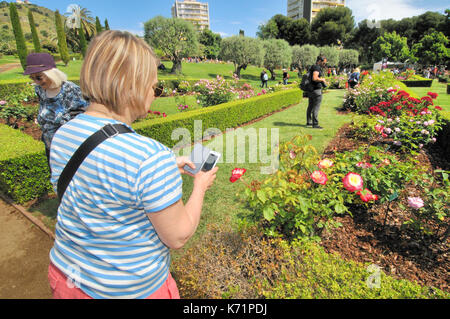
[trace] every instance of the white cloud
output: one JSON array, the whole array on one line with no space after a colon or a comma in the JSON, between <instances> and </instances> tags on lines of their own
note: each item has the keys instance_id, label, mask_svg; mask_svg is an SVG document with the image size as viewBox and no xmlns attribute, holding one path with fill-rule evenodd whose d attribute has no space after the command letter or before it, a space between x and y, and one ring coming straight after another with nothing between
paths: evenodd
<instances>
[{"instance_id":1,"label":"white cloud","mask_svg":"<svg viewBox=\"0 0 450 319\"><path fill-rule=\"evenodd\" d=\"M355 22L357 23L365 19L374 20L382 20L389 19L400 20L406 17L410 17L420 15L428 10L414 6L414 0L379 0L375 1L371 0L348 0L346 4L352 11L355 18Z\"/></svg>"}]
</instances>

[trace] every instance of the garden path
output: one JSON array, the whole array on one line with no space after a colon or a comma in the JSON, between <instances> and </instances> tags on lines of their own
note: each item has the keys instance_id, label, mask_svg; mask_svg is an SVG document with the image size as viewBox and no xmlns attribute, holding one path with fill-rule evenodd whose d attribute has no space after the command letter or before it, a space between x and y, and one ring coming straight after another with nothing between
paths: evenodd
<instances>
[{"instance_id":1,"label":"garden path","mask_svg":"<svg viewBox=\"0 0 450 319\"><path fill-rule=\"evenodd\" d=\"M0 73L2 73L8 71L12 69L17 68L21 66L20 63L13 63L9 64L5 64L0 66Z\"/></svg>"},{"instance_id":2,"label":"garden path","mask_svg":"<svg viewBox=\"0 0 450 319\"><path fill-rule=\"evenodd\" d=\"M0 299L46 299L51 298L50 288L48 284L47 275L47 271L49 263L49 252L53 244L53 240L46 234L38 228L13 207L0 198Z\"/></svg>"}]
</instances>

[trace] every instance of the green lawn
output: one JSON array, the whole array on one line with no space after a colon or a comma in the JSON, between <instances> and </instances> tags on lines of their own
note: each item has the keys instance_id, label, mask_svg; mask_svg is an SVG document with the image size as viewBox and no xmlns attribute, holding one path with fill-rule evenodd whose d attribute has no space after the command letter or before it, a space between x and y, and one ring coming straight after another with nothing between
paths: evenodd
<instances>
[{"instance_id":1,"label":"green lawn","mask_svg":"<svg viewBox=\"0 0 450 319\"><path fill-rule=\"evenodd\" d=\"M6 55L4 55L0 57L0 65L8 64L13 63L20 63L20 60L14 56Z\"/></svg>"},{"instance_id":2,"label":"green lawn","mask_svg":"<svg viewBox=\"0 0 450 319\"><path fill-rule=\"evenodd\" d=\"M426 88L416 87L408 88L412 91L417 94L421 97L426 96L428 92L431 92L438 93L438 97L435 102L435 105L441 106L445 112L450 112L450 94L447 94L447 84L445 83L441 83L436 80L434 80L431 88Z\"/></svg>"},{"instance_id":3,"label":"green lawn","mask_svg":"<svg viewBox=\"0 0 450 319\"><path fill-rule=\"evenodd\" d=\"M159 77L166 78L171 78L175 79L179 78L204 79L213 79L219 74L227 79L231 79L234 71L234 67L232 63L223 64L219 63L183 63L182 74L178 75L169 74L173 62L164 62L164 64L168 70L166 71L159 71ZM255 86L260 85L260 74L263 68L251 66L248 66L246 70L242 70L241 75L242 80L245 80ZM66 68L63 63L59 62L57 63L57 67L68 75L69 78L79 78L82 63L79 59L75 61L70 61ZM20 80L24 78L22 74L23 72L22 68L17 68L0 74L0 81ZM269 80L268 86L279 83L282 79L282 70L276 70L276 81ZM290 72L291 80L297 80L298 76L296 72ZM9 57L4 57L5 61L11 61ZM17 62L17 59L12 62Z\"/></svg>"}]
</instances>

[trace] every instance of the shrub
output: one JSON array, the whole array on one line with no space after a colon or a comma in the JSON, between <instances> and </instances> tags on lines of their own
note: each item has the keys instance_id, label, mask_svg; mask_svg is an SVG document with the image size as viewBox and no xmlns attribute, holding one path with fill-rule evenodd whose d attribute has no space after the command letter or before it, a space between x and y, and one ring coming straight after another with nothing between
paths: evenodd
<instances>
[{"instance_id":1,"label":"shrub","mask_svg":"<svg viewBox=\"0 0 450 319\"><path fill-rule=\"evenodd\" d=\"M280 239L267 238L256 228L243 224L238 231L233 231L227 222L222 227L210 227L200 239L184 251L183 255L174 261L171 270L179 288L181 297L187 299L331 299L350 299L423 298L449 298L449 294L434 288L422 287L417 284L403 280L397 280L388 276L380 269L380 289L369 288L368 283L372 274L367 266L353 261L346 261L336 254L327 254L322 247L313 243L296 241L289 243Z\"/></svg>"},{"instance_id":2,"label":"shrub","mask_svg":"<svg viewBox=\"0 0 450 319\"><path fill-rule=\"evenodd\" d=\"M376 202L380 203L395 200L406 182L412 179L415 172L413 164L399 162L394 155L386 155L385 150L376 147L362 148L355 151L337 154L333 162L329 159L321 161L313 147L307 144L309 137L296 137L291 141L280 145L280 170L264 181L253 181L245 190L243 197L248 203L251 212L247 217L250 221L255 222L264 229L265 234L275 237L282 237L289 240L308 237L316 239L322 230L340 226L333 218L337 215L350 213L350 206L366 206Z\"/></svg>"},{"instance_id":3,"label":"shrub","mask_svg":"<svg viewBox=\"0 0 450 319\"><path fill-rule=\"evenodd\" d=\"M51 191L50 177L45 150L43 143L33 140L30 136L26 135L19 131L8 127L4 125L0 125L0 140L2 147L0 151L0 190L10 197L16 202L23 203L41 196Z\"/></svg>"}]
</instances>

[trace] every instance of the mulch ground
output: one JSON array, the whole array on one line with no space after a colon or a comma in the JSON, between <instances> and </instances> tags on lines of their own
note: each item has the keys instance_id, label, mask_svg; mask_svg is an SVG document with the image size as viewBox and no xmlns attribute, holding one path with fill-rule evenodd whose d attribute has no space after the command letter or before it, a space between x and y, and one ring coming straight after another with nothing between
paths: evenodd
<instances>
[{"instance_id":1,"label":"mulch ground","mask_svg":"<svg viewBox=\"0 0 450 319\"><path fill-rule=\"evenodd\" d=\"M435 287L448 292L450 283L449 268L450 270L449 239L442 243L436 238L421 236L402 227L403 223L411 217L408 213L399 208L398 203L390 204L388 217L385 225L386 213L388 209L387 204L375 205L368 210L355 208L352 211L353 217L348 215L335 218L343 226L332 231L323 233L321 244L327 252L340 254L343 258L360 262L375 264L382 268L385 273L397 279L405 279L416 282L422 285ZM354 150L365 143L352 139L352 131L349 125L345 125L338 133L324 153L325 156L332 156L336 152L342 152ZM437 169L450 169L449 163L440 155L442 151L435 147L423 150L417 158L421 164L426 166L430 172ZM418 190L412 185L406 185L405 192L403 198L417 194Z\"/></svg>"}]
</instances>

